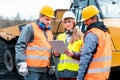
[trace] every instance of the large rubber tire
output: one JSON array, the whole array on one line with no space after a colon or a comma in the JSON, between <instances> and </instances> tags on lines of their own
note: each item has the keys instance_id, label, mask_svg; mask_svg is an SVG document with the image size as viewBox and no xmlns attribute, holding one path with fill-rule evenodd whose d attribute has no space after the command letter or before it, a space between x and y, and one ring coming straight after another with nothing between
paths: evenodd
<instances>
[{"instance_id":1,"label":"large rubber tire","mask_svg":"<svg viewBox=\"0 0 120 80\"><path fill-rule=\"evenodd\" d=\"M12 41L7 42L9 51L11 52L12 61L13 65L13 71L16 71L16 68L15 63L16 65L15 56L15 47L17 40L15 38L11 40Z\"/></svg>"},{"instance_id":2,"label":"large rubber tire","mask_svg":"<svg viewBox=\"0 0 120 80\"><path fill-rule=\"evenodd\" d=\"M7 74L8 72L8 71L4 62L4 54L7 48L8 47L6 42L2 39L0 39L0 74L3 75Z\"/></svg>"},{"instance_id":3,"label":"large rubber tire","mask_svg":"<svg viewBox=\"0 0 120 80\"><path fill-rule=\"evenodd\" d=\"M4 61L6 69L10 72L12 72L14 67L13 58L11 52L7 49L4 54Z\"/></svg>"},{"instance_id":4,"label":"large rubber tire","mask_svg":"<svg viewBox=\"0 0 120 80\"><path fill-rule=\"evenodd\" d=\"M15 66L15 48L16 40L12 40L8 42L7 40L7 43L4 39L0 38L0 80L24 80L24 78L20 75L17 73Z\"/></svg>"}]
</instances>

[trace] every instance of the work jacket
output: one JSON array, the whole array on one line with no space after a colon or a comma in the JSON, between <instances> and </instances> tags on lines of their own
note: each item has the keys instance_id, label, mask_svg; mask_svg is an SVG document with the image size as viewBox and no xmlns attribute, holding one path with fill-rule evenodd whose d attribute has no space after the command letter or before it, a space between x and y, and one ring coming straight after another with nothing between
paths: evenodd
<instances>
[{"instance_id":1,"label":"work jacket","mask_svg":"<svg viewBox=\"0 0 120 80\"><path fill-rule=\"evenodd\" d=\"M69 70L74 71L78 71L79 65L79 61L75 59L68 57L66 54L62 53L61 54L59 60L58 67L58 71L61 71L66 69ZM71 44L69 42L68 47L68 49L75 52L79 52L80 51L80 47L81 47L83 42L81 41L83 40L78 40L76 41ZM58 35L57 40L61 40L65 42L63 43L66 43L66 33L61 33L63 34Z\"/></svg>"},{"instance_id":2,"label":"work jacket","mask_svg":"<svg viewBox=\"0 0 120 80\"><path fill-rule=\"evenodd\" d=\"M25 53L26 51L26 58L27 66L30 67L39 67L37 68L42 67L47 67L51 64L50 63L49 59L51 54L50 53L51 47L49 43L47 42L50 41L51 41L53 36L51 32L49 31L50 30L46 31L46 36L44 33L39 27L36 23L32 23L32 25L34 33L34 37L33 41L27 44L27 47Z\"/></svg>"},{"instance_id":3,"label":"work jacket","mask_svg":"<svg viewBox=\"0 0 120 80\"><path fill-rule=\"evenodd\" d=\"M87 32L87 33L91 32L96 35L98 36L98 41L97 50L95 54L94 52L92 59L90 63L86 74L84 79L87 80L104 80L108 79L110 71L111 63L112 50L111 47L110 43L111 43L109 34L108 33L101 30L97 28L93 28L91 29Z\"/></svg>"}]
</instances>

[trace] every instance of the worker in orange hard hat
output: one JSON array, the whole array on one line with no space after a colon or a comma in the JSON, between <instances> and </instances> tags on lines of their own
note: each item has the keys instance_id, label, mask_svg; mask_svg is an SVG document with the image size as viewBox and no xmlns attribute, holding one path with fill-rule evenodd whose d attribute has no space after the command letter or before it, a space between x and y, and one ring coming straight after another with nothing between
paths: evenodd
<instances>
[{"instance_id":1,"label":"worker in orange hard hat","mask_svg":"<svg viewBox=\"0 0 120 80\"><path fill-rule=\"evenodd\" d=\"M47 76L48 71L51 67L50 66L51 48L51 46L48 42L48 41L52 41L53 37L53 33L52 35L50 24L52 20L53 17L54 19L54 11L52 7L48 6L43 6L40 11L39 19L37 21L26 25L21 32L20 37L19 35L18 41L15 47L16 53L16 61L18 69L18 73L23 76L25 80L49 80Z\"/></svg>"},{"instance_id":2,"label":"worker in orange hard hat","mask_svg":"<svg viewBox=\"0 0 120 80\"><path fill-rule=\"evenodd\" d=\"M111 41L110 36L109 36L107 27L103 24L103 22L98 21L98 16L96 15L100 12L94 5L90 5L88 6L84 8L83 7L82 14L82 20L80 21L84 21L83 22L86 26L87 27L87 31L84 35L84 44L81 55L80 60L79 66L80 65L78 72L77 80L108 80L108 78L110 73L111 61L112 57L110 56L112 56Z\"/></svg>"}]
</instances>

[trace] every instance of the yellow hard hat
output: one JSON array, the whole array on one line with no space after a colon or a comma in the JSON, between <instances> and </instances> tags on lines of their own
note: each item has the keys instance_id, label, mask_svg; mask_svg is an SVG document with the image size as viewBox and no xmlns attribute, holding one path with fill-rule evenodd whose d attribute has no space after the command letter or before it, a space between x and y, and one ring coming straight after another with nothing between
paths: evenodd
<instances>
[{"instance_id":1,"label":"yellow hard hat","mask_svg":"<svg viewBox=\"0 0 120 80\"><path fill-rule=\"evenodd\" d=\"M52 7L48 6L43 6L40 11L40 14L42 14L49 17L54 18L54 11Z\"/></svg>"},{"instance_id":2,"label":"yellow hard hat","mask_svg":"<svg viewBox=\"0 0 120 80\"><path fill-rule=\"evenodd\" d=\"M90 5L88 6L84 8L83 7L82 13L82 17L81 21L84 21L96 15L100 12L97 8L97 7L94 6L94 5Z\"/></svg>"}]
</instances>

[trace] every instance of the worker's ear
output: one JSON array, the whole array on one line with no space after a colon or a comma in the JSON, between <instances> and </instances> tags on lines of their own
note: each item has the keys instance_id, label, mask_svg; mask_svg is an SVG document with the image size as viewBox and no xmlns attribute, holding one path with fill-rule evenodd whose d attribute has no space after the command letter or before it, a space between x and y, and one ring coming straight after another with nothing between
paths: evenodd
<instances>
[{"instance_id":1,"label":"worker's ear","mask_svg":"<svg viewBox=\"0 0 120 80\"><path fill-rule=\"evenodd\" d=\"M95 22L97 21L97 17L92 17L92 21Z\"/></svg>"}]
</instances>

